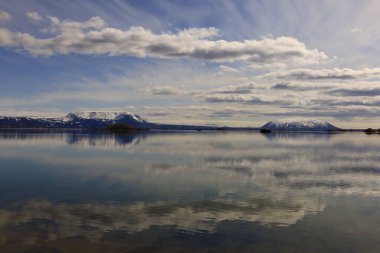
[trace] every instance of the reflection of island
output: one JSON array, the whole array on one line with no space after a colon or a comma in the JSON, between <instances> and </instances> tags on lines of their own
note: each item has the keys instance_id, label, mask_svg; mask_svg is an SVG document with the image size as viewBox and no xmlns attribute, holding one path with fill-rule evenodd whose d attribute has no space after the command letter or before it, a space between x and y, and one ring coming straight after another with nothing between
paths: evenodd
<instances>
[{"instance_id":1,"label":"reflection of island","mask_svg":"<svg viewBox=\"0 0 380 253\"><path fill-rule=\"evenodd\" d=\"M283 139L290 139L309 140L327 140L338 134L341 134L338 132L269 132L264 134L264 135L268 140Z\"/></svg>"}]
</instances>

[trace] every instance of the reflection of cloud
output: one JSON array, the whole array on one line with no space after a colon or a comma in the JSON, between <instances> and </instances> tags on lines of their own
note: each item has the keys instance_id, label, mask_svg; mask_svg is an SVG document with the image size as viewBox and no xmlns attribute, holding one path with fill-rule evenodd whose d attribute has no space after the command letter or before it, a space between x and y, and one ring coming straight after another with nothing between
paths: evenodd
<instances>
[{"instance_id":1,"label":"reflection of cloud","mask_svg":"<svg viewBox=\"0 0 380 253\"><path fill-rule=\"evenodd\" d=\"M53 238L83 235L93 240L100 238L108 231L123 230L133 233L142 231L154 226L171 226L188 231L205 231L210 233L216 231L220 222L229 220L252 221L264 224L291 225L302 219L305 215L321 211L331 198L339 196L380 196L379 139L361 133L328 135L316 134L278 135L272 140L259 133L233 132L219 133L197 133L166 133L146 134L147 138L141 138L139 145L130 146L127 152L113 152L121 150L119 146L110 145L101 138L116 138L112 135L100 135L96 145L107 147L100 152L85 145L70 146L65 135L32 137L33 145L20 148L27 139L10 135L12 139L0 138L0 155L10 160L27 160L30 173L42 171L48 180L59 178L62 186L49 185L50 192L59 192L59 195L49 195L42 190L32 193L32 199L38 193L38 199L50 199L51 202L33 201L14 209L0 209L0 224L9 228L18 225L27 225L35 220L58 225L50 227ZM70 190L62 191L65 181L71 181L74 189L84 189L89 195L101 192L102 196L75 198ZM53 204L54 200L63 201L68 198L85 202L93 201L98 203L76 204ZM84 135L72 143L91 143L92 136ZM100 203L104 200L131 200L135 203ZM29 183L20 173L10 181ZM7 180L7 173L3 172L1 176ZM20 190L20 195L27 195L26 200L30 196ZM3 186L4 193L9 189Z\"/></svg>"},{"instance_id":2,"label":"reflection of cloud","mask_svg":"<svg viewBox=\"0 0 380 253\"><path fill-rule=\"evenodd\" d=\"M234 134L215 137L204 141L192 139L193 145L189 144L185 147L173 146L169 145L164 148L177 154L189 152L200 148L198 155L204 159L194 161L190 164L172 165L163 167L152 165L151 167L147 166L146 170L156 174L160 172L175 175L183 173L203 173L207 175L212 172L215 178L223 178L235 182L250 182L264 191L277 195L281 192L286 192L300 198L313 198L308 195L351 195L380 196L380 186L377 182L380 176L378 164L379 160L377 155L380 148L375 138L368 138L361 133L351 134L281 133L275 133L266 136L257 134ZM240 192L240 187L235 185ZM150 146L149 150L153 151Z\"/></svg>"},{"instance_id":3,"label":"reflection of cloud","mask_svg":"<svg viewBox=\"0 0 380 253\"><path fill-rule=\"evenodd\" d=\"M306 214L320 211L325 207L321 204L308 201L292 203L261 199L252 199L246 202L226 201L221 200L194 202L184 204L173 202L119 204L109 203L104 204L96 203L70 204L64 203L56 204L46 201L31 201L14 209L0 209L0 227L12 228L16 226L32 224L34 220L46 224L55 224L47 228L52 238L64 238L76 236L85 236L92 240L101 239L107 232L121 230L131 233L140 232L154 226L174 226L178 229L195 232L206 232L211 233L215 231L217 224L223 221L239 220L253 222L257 221L263 224L288 225L294 224Z\"/></svg>"}]
</instances>

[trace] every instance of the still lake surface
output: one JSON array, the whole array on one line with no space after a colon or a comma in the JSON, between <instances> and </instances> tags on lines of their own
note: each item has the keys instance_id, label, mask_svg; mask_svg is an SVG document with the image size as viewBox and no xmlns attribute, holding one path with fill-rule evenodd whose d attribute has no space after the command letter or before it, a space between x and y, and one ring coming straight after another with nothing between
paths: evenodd
<instances>
[{"instance_id":1,"label":"still lake surface","mask_svg":"<svg viewBox=\"0 0 380 253\"><path fill-rule=\"evenodd\" d=\"M370 136L360 133L324 134L289 133L265 135L253 132L212 132L116 134L100 132L64 131L0 130L0 252L232 252L380 252L380 135Z\"/></svg>"}]
</instances>

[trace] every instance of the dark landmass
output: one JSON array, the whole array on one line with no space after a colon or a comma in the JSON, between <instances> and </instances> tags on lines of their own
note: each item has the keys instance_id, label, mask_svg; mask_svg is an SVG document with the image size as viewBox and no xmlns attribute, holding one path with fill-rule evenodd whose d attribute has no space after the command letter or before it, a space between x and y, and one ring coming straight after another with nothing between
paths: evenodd
<instances>
[{"instance_id":1,"label":"dark landmass","mask_svg":"<svg viewBox=\"0 0 380 253\"><path fill-rule=\"evenodd\" d=\"M380 129L375 129L369 128L363 131L363 132L367 134L380 134Z\"/></svg>"},{"instance_id":2,"label":"dark landmass","mask_svg":"<svg viewBox=\"0 0 380 253\"><path fill-rule=\"evenodd\" d=\"M151 129L131 126L127 124L115 124L105 128L105 130L116 132L129 132L144 131L148 131Z\"/></svg>"}]
</instances>

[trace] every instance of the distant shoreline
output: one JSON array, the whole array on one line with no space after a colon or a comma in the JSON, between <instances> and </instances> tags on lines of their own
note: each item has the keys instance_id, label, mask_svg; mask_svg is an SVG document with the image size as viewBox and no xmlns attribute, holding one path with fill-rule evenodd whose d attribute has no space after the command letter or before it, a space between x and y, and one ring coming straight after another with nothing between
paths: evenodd
<instances>
[{"instance_id":1,"label":"distant shoreline","mask_svg":"<svg viewBox=\"0 0 380 253\"><path fill-rule=\"evenodd\" d=\"M209 129L168 129L161 129L157 128L147 129L132 128L128 129L121 129L99 128L65 128L43 127L1 127L0 125L0 130L48 130L71 131L91 131L114 132L149 132L192 132L213 131L211 132L218 131L233 132L237 131L258 132L265 134L266 133L327 133L325 134L331 133L354 132L365 132L367 129L351 129L329 130L277 130L279 129L273 130L260 128L236 127L221 128ZM373 133L378 133L375 129Z\"/></svg>"},{"instance_id":2,"label":"distant shoreline","mask_svg":"<svg viewBox=\"0 0 380 253\"><path fill-rule=\"evenodd\" d=\"M369 134L380 134L380 130L372 129L343 129L335 126L326 121L315 119L290 118L273 120L260 127L238 127L207 125L164 124L158 123L153 123L145 120L138 115L127 112L74 112L69 113L65 116L60 118L43 118L21 117L0 117L0 129L30 129L53 130L68 130L79 131L83 130L117 132L159 131L194 131L198 132L205 131L248 131L259 132L263 134L268 134L274 132L297 133L328 133L351 132L365 132Z\"/></svg>"}]
</instances>

